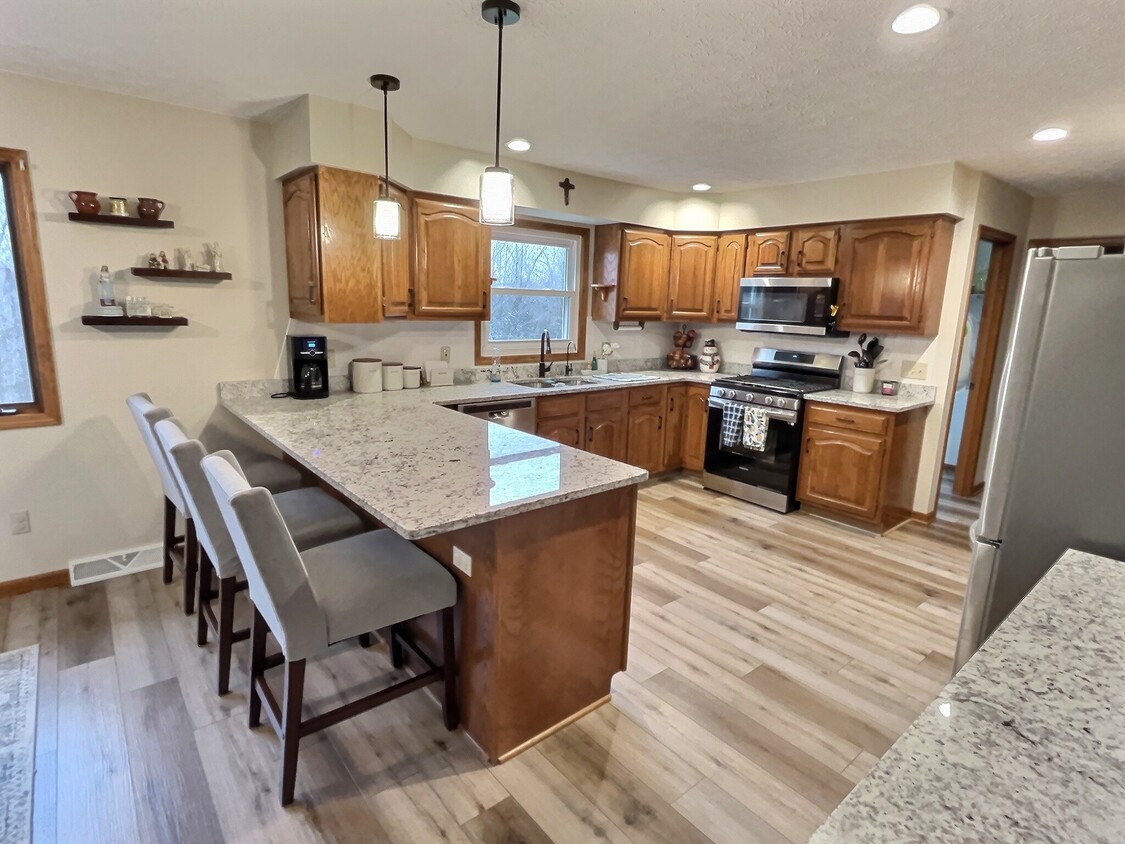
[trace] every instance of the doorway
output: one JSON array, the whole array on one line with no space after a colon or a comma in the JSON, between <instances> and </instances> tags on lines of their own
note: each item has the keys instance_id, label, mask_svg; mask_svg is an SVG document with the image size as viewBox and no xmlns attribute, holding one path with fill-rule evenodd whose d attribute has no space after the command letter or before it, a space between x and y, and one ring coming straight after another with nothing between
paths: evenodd
<instances>
[{"instance_id":1,"label":"doorway","mask_svg":"<svg viewBox=\"0 0 1125 844\"><path fill-rule=\"evenodd\" d=\"M991 390L1016 242L1014 235L981 225L978 235L973 276L962 336L953 403L946 443L945 464L953 469L952 493L960 497L972 497L981 491L983 480L978 481L983 435L990 408Z\"/></svg>"}]
</instances>

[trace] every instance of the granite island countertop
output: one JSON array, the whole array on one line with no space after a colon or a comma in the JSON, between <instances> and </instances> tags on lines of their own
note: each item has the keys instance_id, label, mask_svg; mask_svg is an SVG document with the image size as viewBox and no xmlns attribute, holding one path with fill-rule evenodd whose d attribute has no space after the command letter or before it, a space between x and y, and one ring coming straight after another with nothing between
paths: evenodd
<instances>
[{"instance_id":1,"label":"granite island countertop","mask_svg":"<svg viewBox=\"0 0 1125 844\"><path fill-rule=\"evenodd\" d=\"M809 844L917 842L1119 842L1125 839L1125 623L1125 562L1068 550L1036 586L811 838Z\"/></svg>"}]
</instances>

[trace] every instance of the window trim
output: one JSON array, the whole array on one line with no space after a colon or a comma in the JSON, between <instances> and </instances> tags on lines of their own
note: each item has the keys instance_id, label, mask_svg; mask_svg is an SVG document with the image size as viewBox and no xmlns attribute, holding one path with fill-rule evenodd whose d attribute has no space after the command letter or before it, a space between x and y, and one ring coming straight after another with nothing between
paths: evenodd
<instances>
[{"instance_id":1,"label":"window trim","mask_svg":"<svg viewBox=\"0 0 1125 844\"><path fill-rule=\"evenodd\" d=\"M576 339L577 351L571 354L570 360L578 366L586 357L586 340L589 309L590 249L591 233L589 228L516 217L515 227L577 237L579 241L579 264L576 278L578 307L577 335ZM475 362L478 367L492 364L491 350L482 348L483 319L474 322L474 342ZM536 363L540 360L538 354L506 354L501 357L503 364ZM565 349L559 350L545 357L549 361L566 361Z\"/></svg>"},{"instance_id":2,"label":"window trim","mask_svg":"<svg viewBox=\"0 0 1125 844\"><path fill-rule=\"evenodd\" d=\"M0 430L60 425L62 421L40 242L38 234L30 175L31 165L26 151L0 147L0 166L5 166L9 191L9 222L13 236L13 254L28 344L29 360L36 400L33 404L8 406L15 408L15 413L0 415Z\"/></svg>"}]
</instances>

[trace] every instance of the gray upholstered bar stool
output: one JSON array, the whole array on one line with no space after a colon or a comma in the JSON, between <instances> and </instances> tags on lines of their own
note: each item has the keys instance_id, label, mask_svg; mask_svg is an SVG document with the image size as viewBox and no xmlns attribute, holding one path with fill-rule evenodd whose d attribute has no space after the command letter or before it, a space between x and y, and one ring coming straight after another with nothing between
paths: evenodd
<instances>
[{"instance_id":1,"label":"gray upholstered bar stool","mask_svg":"<svg viewBox=\"0 0 1125 844\"><path fill-rule=\"evenodd\" d=\"M228 693L233 642L249 638L250 629L234 630L235 593L245 587L243 568L201 465L208 452L200 441L189 438L178 419L174 417L157 422L155 430L191 516L201 551L199 572L197 644L206 645L209 626L218 638L218 695ZM363 520L345 505L317 487L305 487L276 494L275 503L298 549L302 550L362 533L366 528ZM213 591L211 580L212 571L219 577L218 592ZM220 602L217 616L211 605L216 596ZM231 454L231 464L241 472L237 459Z\"/></svg>"},{"instance_id":2,"label":"gray upholstered bar stool","mask_svg":"<svg viewBox=\"0 0 1125 844\"><path fill-rule=\"evenodd\" d=\"M243 564L255 610L252 631L249 725L258 726L263 705L280 740L282 752L279 795L282 806L293 801L299 739L436 681L443 680L443 710L446 727L452 731L458 724L453 612L457 591L455 579L439 562L390 530L381 529L299 553L272 496L263 489L251 487L222 451L204 458L201 463ZM400 626L403 622L434 612L441 616L442 663L439 667L403 633L392 632L392 641L400 639L427 665L427 670L382 690L304 720L302 714L305 660L325 652L331 644L377 629ZM281 647L285 669L284 699L280 705L265 679L267 631L272 632ZM401 652L391 648L396 667L401 666Z\"/></svg>"},{"instance_id":3,"label":"gray upholstered bar stool","mask_svg":"<svg viewBox=\"0 0 1125 844\"><path fill-rule=\"evenodd\" d=\"M179 563L184 572L183 597L184 613L190 615L194 610L196 571L198 567L198 549L194 526L184 500L152 427L159 421L173 416L169 408L156 406L146 393L137 393L127 398L126 403L142 436L143 441L158 472L164 495L163 562L163 581L169 584L173 578L173 562ZM276 493L298 488L304 485L300 472L294 467L277 458L262 454L247 463L246 472L255 484ZM183 535L176 535L176 522L177 512L183 519L185 527Z\"/></svg>"}]
</instances>

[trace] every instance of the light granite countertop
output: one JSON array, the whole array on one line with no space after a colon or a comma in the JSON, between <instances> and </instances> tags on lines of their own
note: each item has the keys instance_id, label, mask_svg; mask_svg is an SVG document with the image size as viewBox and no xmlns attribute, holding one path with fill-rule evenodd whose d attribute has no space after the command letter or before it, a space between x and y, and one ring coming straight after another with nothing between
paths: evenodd
<instances>
[{"instance_id":1,"label":"light granite countertop","mask_svg":"<svg viewBox=\"0 0 1125 844\"><path fill-rule=\"evenodd\" d=\"M1125 562L1068 550L1022 602L811 838L811 844L916 842L1114 842L1125 840L1125 624Z\"/></svg>"},{"instance_id":2,"label":"light granite countertop","mask_svg":"<svg viewBox=\"0 0 1125 844\"><path fill-rule=\"evenodd\" d=\"M900 413L931 406L935 403L936 388L928 385L900 384L900 393L895 396L885 396L879 393L858 393L844 389L824 391L810 394L806 397L810 401L896 413Z\"/></svg>"}]
</instances>

